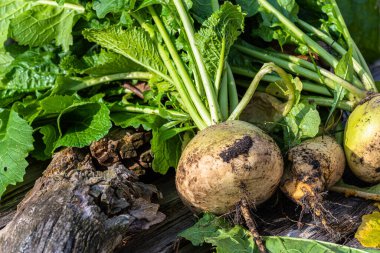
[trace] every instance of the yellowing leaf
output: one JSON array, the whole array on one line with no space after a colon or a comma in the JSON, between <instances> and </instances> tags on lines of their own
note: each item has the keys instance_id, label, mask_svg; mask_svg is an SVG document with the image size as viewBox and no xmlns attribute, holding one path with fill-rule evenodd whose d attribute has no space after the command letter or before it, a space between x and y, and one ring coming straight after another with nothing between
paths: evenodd
<instances>
[{"instance_id":1,"label":"yellowing leaf","mask_svg":"<svg viewBox=\"0 0 380 253\"><path fill-rule=\"evenodd\" d=\"M358 230L355 235L355 238L358 239L361 244L366 247L379 248L380 248L380 212L376 211L371 214L365 215L362 218L362 223L358 229Z\"/></svg>"}]
</instances>

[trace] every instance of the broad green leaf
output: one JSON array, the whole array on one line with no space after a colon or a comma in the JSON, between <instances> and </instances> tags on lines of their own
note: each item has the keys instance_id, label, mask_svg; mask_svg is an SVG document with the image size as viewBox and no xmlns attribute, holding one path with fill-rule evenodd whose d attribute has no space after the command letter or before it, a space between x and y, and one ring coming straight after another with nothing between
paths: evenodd
<instances>
[{"instance_id":1,"label":"broad green leaf","mask_svg":"<svg viewBox=\"0 0 380 253\"><path fill-rule=\"evenodd\" d=\"M249 17L253 16L258 13L260 5L259 4L257 0L236 0L237 4L239 4L242 8L243 12L247 13L247 17Z\"/></svg>"},{"instance_id":2,"label":"broad green leaf","mask_svg":"<svg viewBox=\"0 0 380 253\"><path fill-rule=\"evenodd\" d=\"M216 252L231 253L229 252L259 253L258 248L254 244L251 236L250 236L248 231L240 226L233 226L227 223L223 218L219 218L211 214L205 214L196 224L179 234L183 237L189 240L196 246L205 243L210 243L216 248ZM263 238L266 249L268 253L352 253L357 253L380 252L378 251L373 251L357 249L331 243L299 238L272 236L264 236Z\"/></svg>"},{"instance_id":3,"label":"broad green leaf","mask_svg":"<svg viewBox=\"0 0 380 253\"><path fill-rule=\"evenodd\" d=\"M242 31L244 26L244 15L239 6L233 5L229 2L225 2L218 11L215 12L203 23L201 28L196 35L196 42L200 50L206 65L207 70L210 76L214 79L220 61L225 61L229 53L230 48Z\"/></svg>"},{"instance_id":4,"label":"broad green leaf","mask_svg":"<svg viewBox=\"0 0 380 253\"><path fill-rule=\"evenodd\" d=\"M186 131L191 130L194 126L186 127L168 127L166 124L157 129L153 129L153 137L151 141L151 148L154 158L152 165L154 171L162 174L166 174L169 168L176 168L181 154L182 141L181 140L179 134Z\"/></svg>"},{"instance_id":5,"label":"broad green leaf","mask_svg":"<svg viewBox=\"0 0 380 253\"><path fill-rule=\"evenodd\" d=\"M357 231L355 235L355 238L365 247L376 248L380 248L380 212L376 211L372 213L367 215L362 216L362 222Z\"/></svg>"},{"instance_id":6,"label":"broad green leaf","mask_svg":"<svg viewBox=\"0 0 380 253\"><path fill-rule=\"evenodd\" d=\"M284 120L286 127L284 127L284 131L286 142L290 146L296 145L301 142L301 140L314 137L318 134L321 121L320 117L315 105L311 105L307 103L301 101L301 102L293 107Z\"/></svg>"},{"instance_id":7,"label":"broad green leaf","mask_svg":"<svg viewBox=\"0 0 380 253\"><path fill-rule=\"evenodd\" d=\"M0 109L0 196L3 194L7 186L16 184L18 182L22 182L25 170L28 164L25 159L28 155L29 152L33 150L33 135L32 137L33 130L26 121L21 118L14 110L8 110Z\"/></svg>"},{"instance_id":8,"label":"broad green leaf","mask_svg":"<svg viewBox=\"0 0 380 253\"><path fill-rule=\"evenodd\" d=\"M154 43L143 29L139 28L133 28L125 30L119 27L112 27L105 29L88 29L83 32L84 35L88 40L96 43L103 47L122 55L126 57L145 68L161 76L166 76L166 68L159 55Z\"/></svg>"},{"instance_id":9,"label":"broad green leaf","mask_svg":"<svg viewBox=\"0 0 380 253\"><path fill-rule=\"evenodd\" d=\"M0 78L3 75L6 70L11 64L14 59L8 52L4 52L0 51Z\"/></svg>"},{"instance_id":10,"label":"broad green leaf","mask_svg":"<svg viewBox=\"0 0 380 253\"><path fill-rule=\"evenodd\" d=\"M98 140L106 135L111 127L111 123L108 108L103 103L87 102L82 102L71 106L62 111L57 120L60 138L55 144L55 149L62 146L73 147L83 147L91 144L91 142Z\"/></svg>"},{"instance_id":11,"label":"broad green leaf","mask_svg":"<svg viewBox=\"0 0 380 253\"><path fill-rule=\"evenodd\" d=\"M93 8L96 12L96 13L99 18L103 18L109 13L120 13L124 11L124 10L133 9L135 4L136 0L95 0L93 4Z\"/></svg>"},{"instance_id":12,"label":"broad green leaf","mask_svg":"<svg viewBox=\"0 0 380 253\"><path fill-rule=\"evenodd\" d=\"M159 116L155 115L142 114L123 112L114 112L116 113L111 113L111 119L116 126L121 126L119 127L125 128L129 127L138 128L141 126L146 130L148 131L154 128L158 128L163 125L165 121Z\"/></svg>"},{"instance_id":13,"label":"broad green leaf","mask_svg":"<svg viewBox=\"0 0 380 253\"><path fill-rule=\"evenodd\" d=\"M79 99L73 96L52 95L40 101L40 105L44 115L51 114L59 114L67 108L74 104L75 102L79 102Z\"/></svg>"},{"instance_id":14,"label":"broad green leaf","mask_svg":"<svg viewBox=\"0 0 380 253\"><path fill-rule=\"evenodd\" d=\"M145 69L139 65L125 57L119 54L112 52L103 50L98 54L91 55L89 56L85 56L80 59L74 56L70 56L63 58L59 66L70 72L81 74L87 74L93 76L100 76L119 73L124 73L136 71L144 71Z\"/></svg>"},{"instance_id":15,"label":"broad green leaf","mask_svg":"<svg viewBox=\"0 0 380 253\"><path fill-rule=\"evenodd\" d=\"M22 52L15 56L13 61L9 64L2 74L0 71L0 99L11 99L20 94L29 93L46 90L54 86L56 78L62 71L54 62L55 55L51 48L38 48L36 49L32 49Z\"/></svg>"},{"instance_id":16,"label":"broad green leaf","mask_svg":"<svg viewBox=\"0 0 380 253\"><path fill-rule=\"evenodd\" d=\"M57 46L61 46L65 51L69 51L69 46L73 44L71 32L72 28L75 23L73 18L78 14L75 11L59 7L49 6L36 6L23 13L11 20L10 28L11 30L11 37L17 41L21 45L28 45L34 47L48 44L54 40Z\"/></svg>"},{"instance_id":17,"label":"broad green leaf","mask_svg":"<svg viewBox=\"0 0 380 253\"><path fill-rule=\"evenodd\" d=\"M23 12L30 7L29 3L28 3L24 0L2 0L0 3L0 49L4 47L4 43L8 37L8 31L11 19L17 16Z\"/></svg>"},{"instance_id":18,"label":"broad green leaf","mask_svg":"<svg viewBox=\"0 0 380 253\"><path fill-rule=\"evenodd\" d=\"M214 11L218 10L219 8L219 4L217 0L193 0L193 4L191 10L190 10L194 17L201 23L212 15Z\"/></svg>"},{"instance_id":19,"label":"broad green leaf","mask_svg":"<svg viewBox=\"0 0 380 253\"><path fill-rule=\"evenodd\" d=\"M59 138L59 134L57 129L56 126L51 125L49 124L50 125L45 125L39 128L38 130L41 135L42 135L40 139L36 138L35 137L35 142L34 144L35 150L31 153L33 157L39 160L46 160L51 158L53 154L55 143Z\"/></svg>"}]
</instances>

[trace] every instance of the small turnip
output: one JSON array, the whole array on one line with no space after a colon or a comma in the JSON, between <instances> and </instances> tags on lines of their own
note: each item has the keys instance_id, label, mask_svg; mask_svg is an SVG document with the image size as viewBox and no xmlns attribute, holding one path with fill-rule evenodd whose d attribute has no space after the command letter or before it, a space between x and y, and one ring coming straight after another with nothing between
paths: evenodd
<instances>
[{"instance_id":1,"label":"small turnip","mask_svg":"<svg viewBox=\"0 0 380 253\"><path fill-rule=\"evenodd\" d=\"M380 96L376 96L371 98L365 102L358 105L349 117L346 125L344 141L344 148L348 164L354 174L363 181L371 183L380 183Z\"/></svg>"},{"instance_id":2,"label":"small turnip","mask_svg":"<svg viewBox=\"0 0 380 253\"><path fill-rule=\"evenodd\" d=\"M327 136L321 136L303 142L299 145L294 147L289 150L287 158L287 165L280 187L283 192L291 199L305 209L310 209L315 218L319 218L324 226L328 228L323 202L322 194L340 180L343 174L345 166L345 158L343 148L336 142L334 138Z\"/></svg>"}]
</instances>

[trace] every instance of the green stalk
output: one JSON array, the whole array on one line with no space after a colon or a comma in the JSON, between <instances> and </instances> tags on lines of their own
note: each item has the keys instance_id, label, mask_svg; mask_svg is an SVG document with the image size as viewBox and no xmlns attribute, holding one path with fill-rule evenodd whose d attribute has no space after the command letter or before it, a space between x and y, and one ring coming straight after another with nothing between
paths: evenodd
<instances>
[{"instance_id":1,"label":"green stalk","mask_svg":"<svg viewBox=\"0 0 380 253\"><path fill-rule=\"evenodd\" d=\"M359 51L359 63L357 59L353 58L353 64L355 72L358 74L367 90L372 90L376 92L376 87L374 85L374 81L370 71L363 57ZM322 31L314 27L306 22L299 19L297 22L304 29L309 32L313 33L320 39L333 48L337 52L343 56L348 52L343 47L328 35ZM355 43L353 43L353 47L355 51L358 51L357 47Z\"/></svg>"},{"instance_id":2,"label":"green stalk","mask_svg":"<svg viewBox=\"0 0 380 253\"><path fill-rule=\"evenodd\" d=\"M357 45L353 40L353 47L354 51L356 51L358 55L360 64L364 69L365 71L368 75L370 80L373 85L374 91L377 92L378 92L377 89L374 79L366 61L363 56Z\"/></svg>"},{"instance_id":3,"label":"green stalk","mask_svg":"<svg viewBox=\"0 0 380 253\"><path fill-rule=\"evenodd\" d=\"M152 78L153 76L151 73L147 72L130 72L128 73L121 73L108 75L97 77L91 78L84 81L71 89L69 90L77 91L94 86L99 84L120 80L148 80Z\"/></svg>"},{"instance_id":4,"label":"green stalk","mask_svg":"<svg viewBox=\"0 0 380 253\"><path fill-rule=\"evenodd\" d=\"M147 7L164 41L175 64L177 68L176 73L177 71L182 78L185 88L191 97L194 102L196 108L206 124L210 126L211 122L210 115L207 109L199 95L181 59L162 22L152 6ZM176 82L176 80L173 81Z\"/></svg>"},{"instance_id":5,"label":"green stalk","mask_svg":"<svg viewBox=\"0 0 380 253\"><path fill-rule=\"evenodd\" d=\"M219 64L216 73L215 84L214 82L215 90L216 94L219 94L219 91L221 83L223 72L224 69L225 71L225 61L224 61L226 50L226 41L224 38L222 41L222 46L219 59L223 59L219 61Z\"/></svg>"},{"instance_id":6,"label":"green stalk","mask_svg":"<svg viewBox=\"0 0 380 253\"><path fill-rule=\"evenodd\" d=\"M217 97L216 93L212 84L202 57L196 45L195 38L195 33L189 17L187 13L186 9L183 4L182 0L175 0L173 2L176 8L182 22L183 27L187 38L193 53L197 67L201 77L208 102L210 108L212 123L213 124L220 122L221 115L219 106L217 101Z\"/></svg>"},{"instance_id":7,"label":"green stalk","mask_svg":"<svg viewBox=\"0 0 380 253\"><path fill-rule=\"evenodd\" d=\"M334 68L338 65L338 60L334 57L326 50L301 30L291 21L287 18L274 7L266 0L258 0L261 6L271 13L276 16L276 17L293 35L296 39L306 44L315 52L322 58L331 66Z\"/></svg>"},{"instance_id":8,"label":"green stalk","mask_svg":"<svg viewBox=\"0 0 380 253\"><path fill-rule=\"evenodd\" d=\"M233 120L237 119L248 104L251 100L261 80L265 75L270 73L274 71L281 77L289 92L289 94L287 102L283 112L283 116L286 116L294 105L296 99L295 94L295 90L292 82L288 74L284 70L277 66L273 63L267 63L259 70L257 74L254 78L250 85L239 104L231 114L228 120Z\"/></svg>"},{"instance_id":9,"label":"green stalk","mask_svg":"<svg viewBox=\"0 0 380 253\"><path fill-rule=\"evenodd\" d=\"M229 110L228 91L228 78L227 71L224 71L222 80L221 81L220 89L218 98L220 107L221 109L222 119L223 121L227 119L228 117Z\"/></svg>"},{"instance_id":10,"label":"green stalk","mask_svg":"<svg viewBox=\"0 0 380 253\"><path fill-rule=\"evenodd\" d=\"M59 4L55 1L44 0L40 0L32 3L34 5L48 5L56 7L68 9L76 11L80 13L84 13L85 12L85 8L83 6L69 3L65 3L62 5Z\"/></svg>"},{"instance_id":11,"label":"green stalk","mask_svg":"<svg viewBox=\"0 0 380 253\"><path fill-rule=\"evenodd\" d=\"M318 84L313 83L306 80L302 80L303 88L304 92L305 91L311 92L326 96L332 96L332 93L325 87ZM257 72L250 70L232 66L231 68L233 73L247 77L252 78L257 74ZM276 82L281 80L281 78L275 75L268 74L262 78L263 81L271 83ZM248 87L250 85L244 85L244 87Z\"/></svg>"},{"instance_id":12,"label":"green stalk","mask_svg":"<svg viewBox=\"0 0 380 253\"><path fill-rule=\"evenodd\" d=\"M112 110L112 112L128 112L146 114L161 116L162 117L171 120L181 121L185 121L190 119L189 115L178 111L165 109L165 113L164 115L162 114L160 109L155 107L133 104L130 105L125 105L122 109Z\"/></svg>"},{"instance_id":13,"label":"green stalk","mask_svg":"<svg viewBox=\"0 0 380 253\"><path fill-rule=\"evenodd\" d=\"M234 111L237 106L239 102L237 90L235 80L230 66L227 62L226 66L227 68L227 78L228 86L229 104L229 112L230 112Z\"/></svg>"},{"instance_id":14,"label":"green stalk","mask_svg":"<svg viewBox=\"0 0 380 253\"><path fill-rule=\"evenodd\" d=\"M335 85L340 85L344 88L349 91L359 99L359 100L364 98L367 96L367 92L357 88L345 80L335 75L330 75L331 79L327 78L323 80L321 80L320 76L316 73L310 70L293 63L287 61L273 56L269 54L264 53L239 45L234 45L237 49L251 56L259 59L265 62L273 62L277 65L292 72L305 77L311 80L318 82L322 84L326 84L330 88L335 89Z\"/></svg>"},{"instance_id":15,"label":"green stalk","mask_svg":"<svg viewBox=\"0 0 380 253\"><path fill-rule=\"evenodd\" d=\"M158 44L158 50L161 57L165 65L173 79L175 87L183 101L183 105L186 109L193 120L197 127L201 130L207 127L207 124L198 113L198 112L189 96L189 95L182 81L178 75L177 71L173 66L169 56L167 52L163 47L162 45Z\"/></svg>"},{"instance_id":16,"label":"green stalk","mask_svg":"<svg viewBox=\"0 0 380 253\"><path fill-rule=\"evenodd\" d=\"M272 56L287 60L295 64L297 64L310 70L315 71L316 71L318 75L324 75L322 76L332 79L336 80L335 79L337 76L333 73L312 63L292 55L283 54L283 53L274 52L266 50L252 46L255 50L259 50L261 52L272 55ZM358 78L355 75L353 83L356 87L360 88L364 88L364 86ZM322 82L323 84L323 79Z\"/></svg>"},{"instance_id":17,"label":"green stalk","mask_svg":"<svg viewBox=\"0 0 380 253\"><path fill-rule=\"evenodd\" d=\"M319 97L313 96L302 96L302 100L304 100L311 104L314 104L327 107L332 107L334 103L334 99L328 98ZM353 111L355 104L351 101L339 101L336 106L338 108L342 109L346 111Z\"/></svg>"}]
</instances>

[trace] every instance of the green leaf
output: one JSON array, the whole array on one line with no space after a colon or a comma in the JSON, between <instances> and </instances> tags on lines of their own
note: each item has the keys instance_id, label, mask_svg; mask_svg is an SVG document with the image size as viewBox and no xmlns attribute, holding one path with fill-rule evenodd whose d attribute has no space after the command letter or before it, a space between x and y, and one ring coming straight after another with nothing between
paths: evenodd
<instances>
[{"instance_id":1,"label":"green leaf","mask_svg":"<svg viewBox=\"0 0 380 253\"><path fill-rule=\"evenodd\" d=\"M208 1L202 0L193 0L193 4L191 10L191 12L196 19L201 23L212 15L214 11L219 9L219 4L217 0L206 0Z\"/></svg>"},{"instance_id":2,"label":"green leaf","mask_svg":"<svg viewBox=\"0 0 380 253\"><path fill-rule=\"evenodd\" d=\"M0 78L3 74L11 64L14 59L8 52L4 52L0 51Z\"/></svg>"},{"instance_id":3,"label":"green leaf","mask_svg":"<svg viewBox=\"0 0 380 253\"><path fill-rule=\"evenodd\" d=\"M89 102L81 102L71 106L62 111L57 120L60 138L55 144L55 149L62 146L75 147L83 147L91 144L91 142L98 140L106 135L111 127L111 123L108 108L103 103Z\"/></svg>"},{"instance_id":4,"label":"green leaf","mask_svg":"<svg viewBox=\"0 0 380 253\"><path fill-rule=\"evenodd\" d=\"M260 5L257 0L236 0L237 4L239 4L242 8L243 12L247 13L247 17L249 17L253 16L258 13Z\"/></svg>"},{"instance_id":5,"label":"green leaf","mask_svg":"<svg viewBox=\"0 0 380 253\"><path fill-rule=\"evenodd\" d=\"M123 73L135 71L144 71L145 69L139 65L127 58L119 54L109 51L101 50L100 54L92 54L94 55L85 56L80 59L74 56L70 56L63 58L59 66L70 72L81 74L87 74L93 76L100 76L119 73Z\"/></svg>"},{"instance_id":6,"label":"green leaf","mask_svg":"<svg viewBox=\"0 0 380 253\"><path fill-rule=\"evenodd\" d=\"M120 13L124 11L124 10L133 9L135 4L136 0L95 0L93 4L93 8L96 12L96 13L99 18L103 18L109 13Z\"/></svg>"},{"instance_id":7,"label":"green leaf","mask_svg":"<svg viewBox=\"0 0 380 253\"><path fill-rule=\"evenodd\" d=\"M90 41L97 43L103 47L122 55L145 68L161 76L166 76L166 68L160 57L154 44L147 33L142 28L133 28L125 30L119 27L111 27L106 29L88 29L83 32L84 36Z\"/></svg>"},{"instance_id":8,"label":"green leaf","mask_svg":"<svg viewBox=\"0 0 380 253\"><path fill-rule=\"evenodd\" d=\"M11 184L13 185L18 182L22 182L25 170L28 164L25 159L28 155L29 152L33 150L33 135L32 137L33 130L26 121L21 118L14 110L8 110L0 109L0 196L3 194L7 186Z\"/></svg>"},{"instance_id":9,"label":"green leaf","mask_svg":"<svg viewBox=\"0 0 380 253\"><path fill-rule=\"evenodd\" d=\"M8 37L8 31L11 19L19 15L19 14L23 12L30 7L29 3L23 0L2 0L0 4L0 49L3 48L4 44Z\"/></svg>"},{"instance_id":10,"label":"green leaf","mask_svg":"<svg viewBox=\"0 0 380 253\"><path fill-rule=\"evenodd\" d=\"M73 44L71 30L75 23L75 17L78 13L73 10L61 7L47 6L36 6L24 12L11 20L10 27L11 33L11 37L17 41L21 45L27 45L35 47L46 45L54 41L57 46L61 46L65 51L69 51L69 46Z\"/></svg>"},{"instance_id":11,"label":"green leaf","mask_svg":"<svg viewBox=\"0 0 380 253\"><path fill-rule=\"evenodd\" d=\"M181 154L182 141L181 140L179 134L186 131L190 130L194 128L193 126L178 127L170 126L174 122L169 122L169 127L168 125L164 125L157 129L153 129L153 137L151 141L151 148L154 158L152 165L154 171L162 174L166 174L169 168L176 168Z\"/></svg>"},{"instance_id":12,"label":"green leaf","mask_svg":"<svg viewBox=\"0 0 380 253\"><path fill-rule=\"evenodd\" d=\"M258 249L255 245L248 231L240 226L233 226L227 223L223 218L219 218L211 214L205 214L196 224L179 234L181 236L191 241L196 246L205 243L210 243L216 248L216 252L221 253L239 252L240 253L259 253ZM266 248L268 253L322 253L367 253L370 251L351 248L345 246L324 242L299 238L272 236L263 236Z\"/></svg>"},{"instance_id":13,"label":"green leaf","mask_svg":"<svg viewBox=\"0 0 380 253\"><path fill-rule=\"evenodd\" d=\"M148 131L153 129L154 128L158 128L163 125L165 121L159 116L155 115L142 114L123 112L116 112L111 114L111 119L116 126L121 126L119 127L125 128L129 127L138 128L141 126L146 130Z\"/></svg>"},{"instance_id":14,"label":"green leaf","mask_svg":"<svg viewBox=\"0 0 380 253\"><path fill-rule=\"evenodd\" d=\"M54 63L55 54L51 48L46 47L46 48L31 49L14 56L14 60L5 68L3 72L0 72L0 99L10 99L13 97L18 97L18 95L28 93L46 90L54 86L57 75L60 75L62 70Z\"/></svg>"},{"instance_id":15,"label":"green leaf","mask_svg":"<svg viewBox=\"0 0 380 253\"><path fill-rule=\"evenodd\" d=\"M294 106L285 118L284 121L286 125L284 128L286 142L291 146L295 145L301 142L301 140L314 137L318 134L321 121L320 117L315 105L313 105L304 102L300 102L300 103Z\"/></svg>"},{"instance_id":16,"label":"green leaf","mask_svg":"<svg viewBox=\"0 0 380 253\"><path fill-rule=\"evenodd\" d=\"M67 108L74 104L75 102L79 102L79 99L73 96L52 95L40 101L40 105L44 115L51 114L59 114Z\"/></svg>"},{"instance_id":17,"label":"green leaf","mask_svg":"<svg viewBox=\"0 0 380 253\"><path fill-rule=\"evenodd\" d=\"M355 235L355 237L364 247L379 248L380 248L380 212L376 211L372 213L367 215L362 216L362 222L357 231Z\"/></svg>"},{"instance_id":18,"label":"green leaf","mask_svg":"<svg viewBox=\"0 0 380 253\"><path fill-rule=\"evenodd\" d=\"M42 136L40 140L36 138L35 139L35 148L33 152L32 153L33 157L39 160L46 160L51 158L53 154L53 152L55 148L55 143L59 138L59 134L57 129L56 126L51 125L49 124L50 125L45 125L39 128L38 130L39 132Z\"/></svg>"},{"instance_id":19,"label":"green leaf","mask_svg":"<svg viewBox=\"0 0 380 253\"><path fill-rule=\"evenodd\" d=\"M225 2L218 11L215 12L203 23L201 28L196 35L196 42L201 52L206 65L207 70L212 78L214 78L220 61L225 61L228 55L230 48L242 31L244 26L244 15L241 11L240 7L232 4L229 2ZM225 51L222 50L224 43L225 45Z\"/></svg>"}]
</instances>

